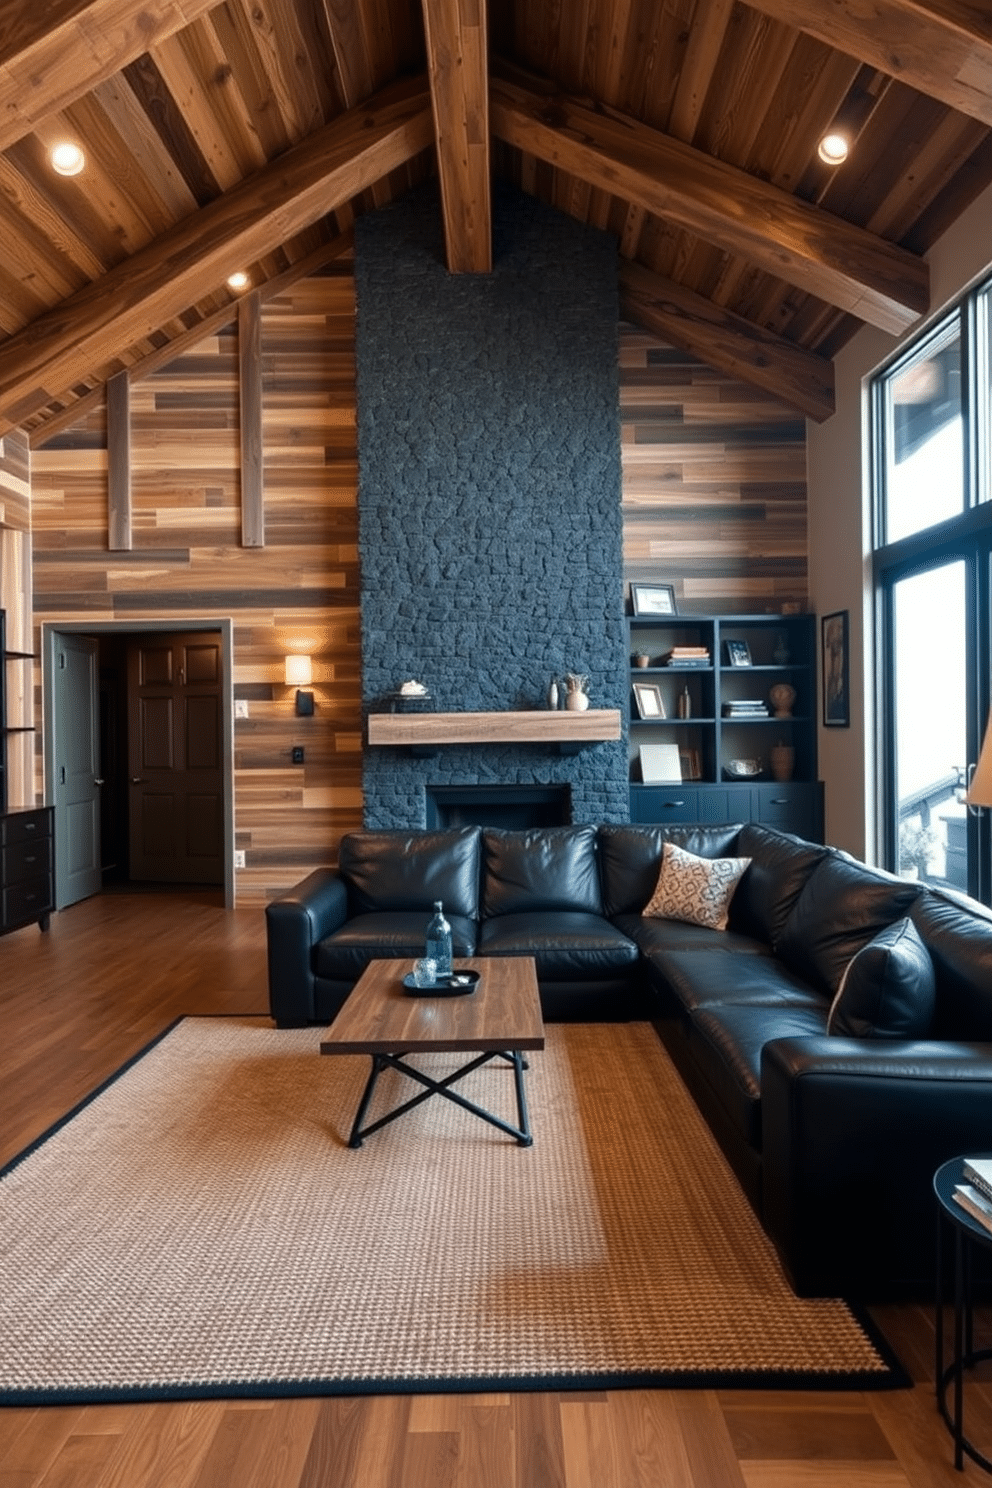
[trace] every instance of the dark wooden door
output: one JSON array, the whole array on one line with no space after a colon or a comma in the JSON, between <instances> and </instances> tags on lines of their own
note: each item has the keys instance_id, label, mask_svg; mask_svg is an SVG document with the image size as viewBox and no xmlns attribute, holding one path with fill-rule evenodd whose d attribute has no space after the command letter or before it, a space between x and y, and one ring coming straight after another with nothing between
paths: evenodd
<instances>
[{"instance_id":1,"label":"dark wooden door","mask_svg":"<svg viewBox=\"0 0 992 1488\"><path fill-rule=\"evenodd\" d=\"M222 653L220 636L209 633L153 634L132 641L128 653L129 813L130 879L146 881L217 884L223 882L223 798Z\"/></svg>"}]
</instances>

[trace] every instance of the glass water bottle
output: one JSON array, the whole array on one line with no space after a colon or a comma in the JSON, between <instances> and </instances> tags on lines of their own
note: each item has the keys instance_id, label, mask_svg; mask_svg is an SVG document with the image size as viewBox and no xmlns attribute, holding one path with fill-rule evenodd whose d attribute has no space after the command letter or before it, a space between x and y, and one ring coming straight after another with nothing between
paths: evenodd
<instances>
[{"instance_id":1,"label":"glass water bottle","mask_svg":"<svg viewBox=\"0 0 992 1488\"><path fill-rule=\"evenodd\" d=\"M426 928L426 956L436 962L438 980L450 977L452 970L452 937L450 923L444 918L442 901L434 901L434 912Z\"/></svg>"}]
</instances>

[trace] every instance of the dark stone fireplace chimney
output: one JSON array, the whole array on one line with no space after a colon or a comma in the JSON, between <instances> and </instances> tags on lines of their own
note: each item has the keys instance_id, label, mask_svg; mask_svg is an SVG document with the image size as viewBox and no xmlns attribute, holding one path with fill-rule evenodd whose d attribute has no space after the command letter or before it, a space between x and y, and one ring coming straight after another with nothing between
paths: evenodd
<instances>
[{"instance_id":1,"label":"dark stone fireplace chimney","mask_svg":"<svg viewBox=\"0 0 992 1488\"><path fill-rule=\"evenodd\" d=\"M374 709L406 679L423 681L438 712L544 708L550 679L571 670L589 674L592 706L622 708L627 694L623 611L616 241L508 187L494 190L494 269L491 275L450 275L445 268L440 205L433 184L357 220L356 245L360 552L364 708ZM569 786L572 821L628 819L627 748L623 739L563 754L553 746L505 744L442 746L428 759L397 748L365 746L364 757L365 822L368 827L425 826L428 786Z\"/></svg>"}]
</instances>

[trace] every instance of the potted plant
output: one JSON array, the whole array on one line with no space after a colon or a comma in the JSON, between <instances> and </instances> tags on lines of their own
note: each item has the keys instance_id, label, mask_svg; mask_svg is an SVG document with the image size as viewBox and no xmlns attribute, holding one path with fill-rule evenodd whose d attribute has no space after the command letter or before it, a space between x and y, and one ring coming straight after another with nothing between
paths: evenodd
<instances>
[{"instance_id":1,"label":"potted plant","mask_svg":"<svg viewBox=\"0 0 992 1488\"><path fill-rule=\"evenodd\" d=\"M900 823L899 836L899 874L907 878L925 878L933 858L939 846L939 837L936 829L929 825L925 826L919 818L908 818Z\"/></svg>"}]
</instances>

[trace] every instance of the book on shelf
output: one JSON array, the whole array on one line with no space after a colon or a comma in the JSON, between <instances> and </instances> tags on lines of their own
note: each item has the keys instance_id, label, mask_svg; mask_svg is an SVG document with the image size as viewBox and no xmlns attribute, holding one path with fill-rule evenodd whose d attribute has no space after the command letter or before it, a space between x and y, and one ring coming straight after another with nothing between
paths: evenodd
<instances>
[{"instance_id":1,"label":"book on shelf","mask_svg":"<svg viewBox=\"0 0 992 1488\"><path fill-rule=\"evenodd\" d=\"M970 1184L956 1185L953 1191L953 1198L967 1213L992 1234L992 1199Z\"/></svg>"},{"instance_id":2,"label":"book on shelf","mask_svg":"<svg viewBox=\"0 0 992 1488\"><path fill-rule=\"evenodd\" d=\"M725 702L722 706L722 713L725 718L736 719L742 718L765 717L769 716L767 705L759 701L754 702Z\"/></svg>"},{"instance_id":3,"label":"book on shelf","mask_svg":"<svg viewBox=\"0 0 992 1488\"><path fill-rule=\"evenodd\" d=\"M687 666L691 665L708 666L711 660L709 649L704 646L690 646L674 646L664 653L662 659L665 665L676 665Z\"/></svg>"},{"instance_id":4,"label":"book on shelf","mask_svg":"<svg viewBox=\"0 0 992 1488\"><path fill-rule=\"evenodd\" d=\"M992 1158L981 1158L975 1157L963 1159L963 1175L966 1182L988 1197L992 1203Z\"/></svg>"}]
</instances>

